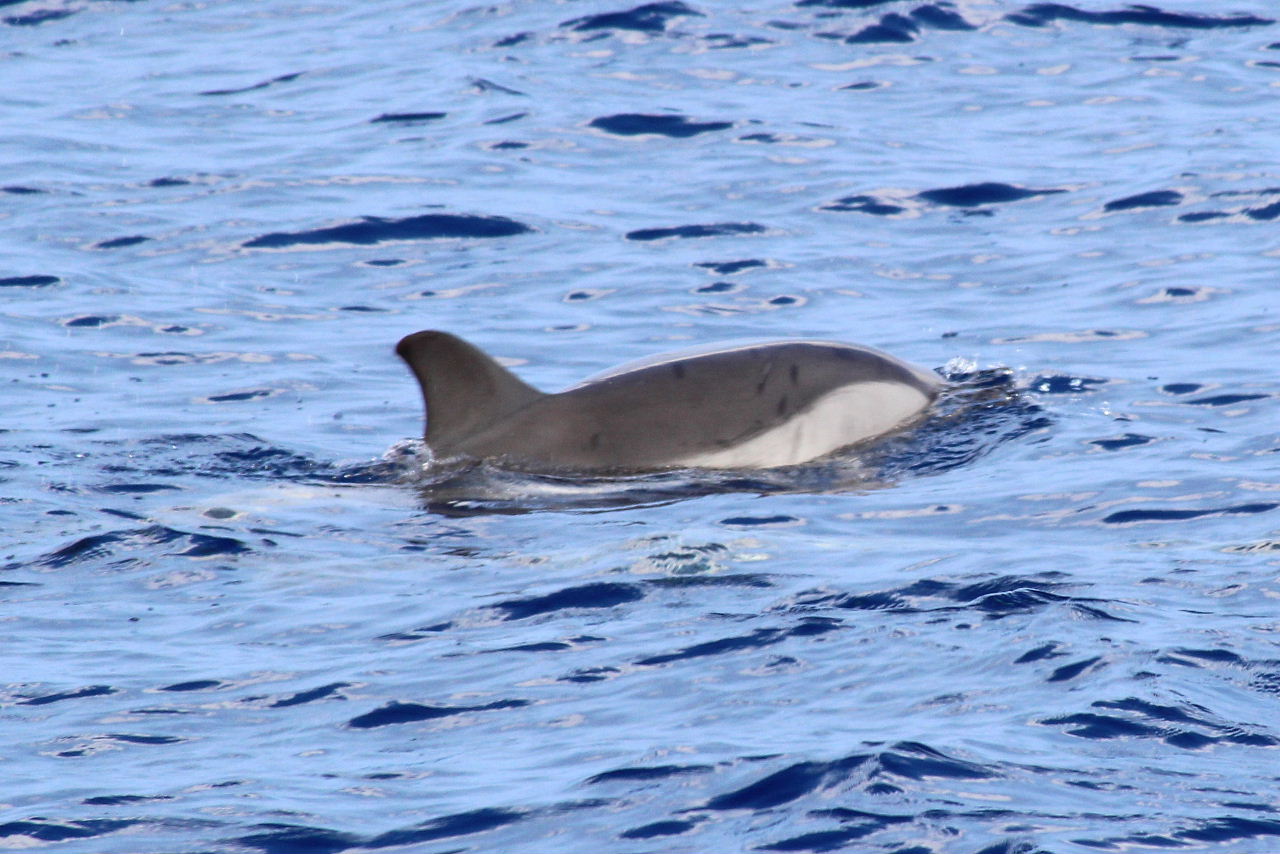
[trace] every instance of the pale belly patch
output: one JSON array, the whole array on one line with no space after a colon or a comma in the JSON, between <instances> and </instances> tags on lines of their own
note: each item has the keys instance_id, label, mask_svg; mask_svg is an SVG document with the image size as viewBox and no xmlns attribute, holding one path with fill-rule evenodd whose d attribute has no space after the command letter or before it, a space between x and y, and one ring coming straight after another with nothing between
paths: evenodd
<instances>
[{"instance_id":1,"label":"pale belly patch","mask_svg":"<svg viewBox=\"0 0 1280 854\"><path fill-rule=\"evenodd\" d=\"M930 397L907 383L867 382L842 387L832 391L778 425L739 444L695 454L676 461L676 465L707 468L766 468L799 464L825 455L840 448L889 432L920 413L930 402Z\"/></svg>"}]
</instances>

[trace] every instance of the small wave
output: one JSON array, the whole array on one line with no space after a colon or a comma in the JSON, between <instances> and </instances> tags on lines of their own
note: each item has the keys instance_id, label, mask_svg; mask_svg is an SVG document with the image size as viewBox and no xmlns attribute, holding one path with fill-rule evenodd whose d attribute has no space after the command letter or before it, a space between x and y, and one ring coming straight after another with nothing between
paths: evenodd
<instances>
[{"instance_id":1,"label":"small wave","mask_svg":"<svg viewBox=\"0 0 1280 854\"><path fill-rule=\"evenodd\" d=\"M691 774L704 774L713 770L711 766L705 765L664 765L662 766L626 767L604 772L594 775L585 781L588 785L619 782L644 782Z\"/></svg>"},{"instance_id":2,"label":"small wave","mask_svg":"<svg viewBox=\"0 0 1280 854\"><path fill-rule=\"evenodd\" d=\"M1105 212L1123 211L1146 208L1178 205L1183 199L1183 195L1177 191L1169 190L1162 190L1143 193L1114 200L1106 203L1103 208Z\"/></svg>"},{"instance_id":3,"label":"small wave","mask_svg":"<svg viewBox=\"0 0 1280 854\"><path fill-rule=\"evenodd\" d=\"M827 790L873 780L880 782L886 777L917 781L932 778L963 780L984 780L1004 776L997 769L951 757L927 745L916 742L900 742L885 750L857 753L829 761L806 761L793 764L734 791L712 797L702 808L712 810L769 809ZM900 816L900 821L912 821L912 816Z\"/></svg>"},{"instance_id":4,"label":"small wave","mask_svg":"<svg viewBox=\"0 0 1280 854\"><path fill-rule=\"evenodd\" d=\"M1159 704L1135 696L1116 701L1095 701L1090 707L1096 710L1041 719L1041 725L1064 727L1066 735L1095 740L1108 740L1126 738L1154 738L1176 747L1193 750L1219 743L1266 747L1280 745L1280 739L1264 733L1242 729L1238 724L1214 720L1208 710L1195 706Z\"/></svg>"},{"instance_id":5,"label":"small wave","mask_svg":"<svg viewBox=\"0 0 1280 854\"><path fill-rule=\"evenodd\" d=\"M531 703L527 700L500 700L487 704L471 706L432 706L416 703L394 701L378 709L351 719L348 723L349 728L364 729L436 719L471 713L524 707Z\"/></svg>"},{"instance_id":6,"label":"small wave","mask_svg":"<svg viewBox=\"0 0 1280 854\"><path fill-rule=\"evenodd\" d=\"M891 13L883 15L879 20L844 38L845 44L904 44L915 42L923 27L952 32L972 31L977 28L958 13L941 5L927 4L913 9L907 14ZM849 6L849 0L836 0L836 2L816 3L803 2L798 5L814 5Z\"/></svg>"},{"instance_id":7,"label":"small wave","mask_svg":"<svg viewBox=\"0 0 1280 854\"><path fill-rule=\"evenodd\" d=\"M1147 5L1136 5L1125 9L1106 11L1090 11L1059 3L1039 3L1028 6L1017 12L1006 15L1007 20L1020 25L1032 27L1043 27L1058 20L1103 25L1131 24L1191 29L1212 29L1216 28L1265 26L1275 22L1271 19L1245 14L1221 17L1165 11L1156 7Z\"/></svg>"},{"instance_id":8,"label":"small wave","mask_svg":"<svg viewBox=\"0 0 1280 854\"><path fill-rule=\"evenodd\" d=\"M298 232L279 232L266 234L249 240L242 245L246 248L279 249L305 245L376 245L380 243L449 238L496 238L520 235L534 230L529 226L504 216L476 216L449 214L426 214L404 218L390 218L366 216L352 223Z\"/></svg>"},{"instance_id":9,"label":"small wave","mask_svg":"<svg viewBox=\"0 0 1280 854\"><path fill-rule=\"evenodd\" d=\"M102 696L107 696L118 693L117 689L107 685L94 685L74 690L27 697L17 701L16 705L45 705L67 701Z\"/></svg>"},{"instance_id":10,"label":"small wave","mask_svg":"<svg viewBox=\"0 0 1280 854\"><path fill-rule=\"evenodd\" d=\"M595 608L605 608L641 600L645 596L638 585L612 582L598 582L596 583L563 589L547 595L500 602L491 607L505 613L505 620L516 620L564 609Z\"/></svg>"},{"instance_id":11,"label":"small wave","mask_svg":"<svg viewBox=\"0 0 1280 854\"><path fill-rule=\"evenodd\" d=\"M892 13L882 17L878 23L870 25L843 40L849 44L906 43L913 42L920 29L915 22L903 15Z\"/></svg>"},{"instance_id":12,"label":"small wave","mask_svg":"<svg viewBox=\"0 0 1280 854\"><path fill-rule=\"evenodd\" d=\"M1065 608L1082 618L1119 622L1128 620L1111 615L1102 606L1115 604L1107 601L1059 592L1066 585L1042 578L1015 576L1000 576L969 584L933 579L921 579L897 588L850 593L823 589L803 592L778 608L781 612L813 615L831 611L892 611L903 614L952 614L963 619L975 613L988 620L997 620L1018 614L1035 613L1055 606ZM1043 647L1025 654L1019 664L1057 656L1056 648Z\"/></svg>"},{"instance_id":13,"label":"small wave","mask_svg":"<svg viewBox=\"0 0 1280 854\"><path fill-rule=\"evenodd\" d=\"M675 138L687 138L706 133L733 128L733 122L721 121L695 122L682 115L617 114L593 119L588 126L616 135L625 136L657 135Z\"/></svg>"},{"instance_id":14,"label":"small wave","mask_svg":"<svg viewBox=\"0 0 1280 854\"><path fill-rule=\"evenodd\" d=\"M94 819L69 821L37 817L29 819L4 822L0 827L0 840L8 840L17 847L27 848L40 843L63 842L71 840L95 838L119 831L145 822L138 820ZM32 840L24 844L18 840Z\"/></svg>"},{"instance_id":15,"label":"small wave","mask_svg":"<svg viewBox=\"0 0 1280 854\"><path fill-rule=\"evenodd\" d=\"M929 4L918 7L911 11L910 15L919 22L936 29L951 31L970 31L975 30L976 26L967 21L959 14L949 8L943 8L952 4L946 3L941 5Z\"/></svg>"},{"instance_id":16,"label":"small wave","mask_svg":"<svg viewBox=\"0 0 1280 854\"><path fill-rule=\"evenodd\" d=\"M46 287L61 283L63 280L56 276L46 275L27 275L25 276L16 276L0 278L0 287Z\"/></svg>"},{"instance_id":17,"label":"small wave","mask_svg":"<svg viewBox=\"0 0 1280 854\"><path fill-rule=\"evenodd\" d=\"M625 235L627 240L645 242L677 238L685 239L762 233L767 230L765 226L751 222L731 223L701 224L642 229L629 232Z\"/></svg>"},{"instance_id":18,"label":"small wave","mask_svg":"<svg viewBox=\"0 0 1280 854\"><path fill-rule=\"evenodd\" d=\"M97 249L110 249L123 248L135 245L152 240L153 238L142 235L134 235L130 236L115 238L106 240L93 244L92 248Z\"/></svg>"},{"instance_id":19,"label":"small wave","mask_svg":"<svg viewBox=\"0 0 1280 854\"><path fill-rule=\"evenodd\" d=\"M408 113L384 113L369 121L374 124L386 123L405 124L415 124L442 119L448 115L444 112L412 112Z\"/></svg>"},{"instance_id":20,"label":"small wave","mask_svg":"<svg viewBox=\"0 0 1280 854\"><path fill-rule=\"evenodd\" d=\"M767 262L759 259L744 259L735 261L713 262L697 262L695 266L706 269L718 275L726 276L752 269L769 266Z\"/></svg>"},{"instance_id":21,"label":"small wave","mask_svg":"<svg viewBox=\"0 0 1280 854\"><path fill-rule=\"evenodd\" d=\"M646 657L636 661L635 665L645 667L763 648L780 643L790 637L812 637L842 628L840 621L827 618L804 618L794 626L787 628L765 628L757 629L748 634L719 638L685 647L673 652Z\"/></svg>"},{"instance_id":22,"label":"small wave","mask_svg":"<svg viewBox=\"0 0 1280 854\"><path fill-rule=\"evenodd\" d=\"M350 687L350 683L342 682L336 682L299 692L274 700L269 704L269 708L284 708L311 703L319 700L332 698L345 699L341 693L341 689Z\"/></svg>"},{"instance_id":23,"label":"small wave","mask_svg":"<svg viewBox=\"0 0 1280 854\"><path fill-rule=\"evenodd\" d=\"M292 82L302 76L304 72L295 72L271 78L267 80L241 87L208 90L198 93L203 96L222 96L245 93L264 89L284 83Z\"/></svg>"},{"instance_id":24,"label":"small wave","mask_svg":"<svg viewBox=\"0 0 1280 854\"><path fill-rule=\"evenodd\" d=\"M925 191L918 194L919 198L940 205L960 207L970 207L1013 202L1044 195L1064 193L1065 189L1048 188L1044 189L1034 189L993 182L987 182Z\"/></svg>"},{"instance_id":25,"label":"small wave","mask_svg":"<svg viewBox=\"0 0 1280 854\"><path fill-rule=\"evenodd\" d=\"M159 555L158 545L180 550L163 552L164 557L183 557L197 559L235 555L250 551L250 547L238 539L179 530L160 525L151 525L144 528L117 531L83 537L36 559L32 565L45 569L61 569L82 564L120 568L132 567L146 559L153 559ZM19 564L9 564L5 569L16 569Z\"/></svg>"},{"instance_id":26,"label":"small wave","mask_svg":"<svg viewBox=\"0 0 1280 854\"><path fill-rule=\"evenodd\" d=\"M670 2L660 2L644 4L628 10L590 15L566 21L559 26L578 32L612 29L646 33L659 33L664 32L669 22L674 18L691 16L704 17L701 13L681 2L674 0Z\"/></svg>"},{"instance_id":27,"label":"small wave","mask_svg":"<svg viewBox=\"0 0 1280 854\"><path fill-rule=\"evenodd\" d=\"M1148 522L1178 522L1207 517L1224 516L1251 515L1269 512L1280 507L1280 503L1261 502L1218 508L1195 509L1189 508L1146 508L1118 511L1101 519L1104 524L1124 525Z\"/></svg>"},{"instance_id":28,"label":"small wave","mask_svg":"<svg viewBox=\"0 0 1280 854\"><path fill-rule=\"evenodd\" d=\"M32 11L22 15L8 16L3 19L4 23L11 26L38 26L53 21L61 20L71 16L81 10L78 8L47 8Z\"/></svg>"},{"instance_id":29,"label":"small wave","mask_svg":"<svg viewBox=\"0 0 1280 854\"><path fill-rule=\"evenodd\" d=\"M859 194L841 198L822 206L819 210L835 212L859 212L877 216L893 216L904 212L908 209L901 205L894 204L881 201L870 195Z\"/></svg>"}]
</instances>

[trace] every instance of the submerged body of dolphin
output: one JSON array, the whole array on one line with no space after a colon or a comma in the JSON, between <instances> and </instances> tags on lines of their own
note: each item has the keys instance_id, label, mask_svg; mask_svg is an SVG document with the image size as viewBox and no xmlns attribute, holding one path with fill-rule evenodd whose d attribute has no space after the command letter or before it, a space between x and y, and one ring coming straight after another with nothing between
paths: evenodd
<instances>
[{"instance_id":1,"label":"submerged body of dolphin","mask_svg":"<svg viewBox=\"0 0 1280 854\"><path fill-rule=\"evenodd\" d=\"M768 468L802 463L901 428L920 416L944 386L939 376L868 347L825 341L778 341L672 353L618 368L552 395L533 388L476 347L446 332L422 331L403 338L396 348L421 385L426 411L425 442L437 458L495 459L524 469L592 472L645 471L682 467L726 469Z\"/></svg>"}]
</instances>

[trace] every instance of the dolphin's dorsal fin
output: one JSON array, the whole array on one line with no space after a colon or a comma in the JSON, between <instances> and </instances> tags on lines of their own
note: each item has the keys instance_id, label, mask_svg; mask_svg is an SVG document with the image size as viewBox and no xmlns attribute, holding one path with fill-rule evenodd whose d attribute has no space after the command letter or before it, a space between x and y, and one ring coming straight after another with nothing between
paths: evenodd
<instances>
[{"instance_id":1,"label":"dolphin's dorsal fin","mask_svg":"<svg viewBox=\"0 0 1280 854\"><path fill-rule=\"evenodd\" d=\"M426 414L425 442L433 453L444 457L465 451L464 440L483 432L486 428L545 395L521 380L480 349L449 333L427 330L408 335L397 344L396 353L406 362L421 386Z\"/></svg>"}]
</instances>

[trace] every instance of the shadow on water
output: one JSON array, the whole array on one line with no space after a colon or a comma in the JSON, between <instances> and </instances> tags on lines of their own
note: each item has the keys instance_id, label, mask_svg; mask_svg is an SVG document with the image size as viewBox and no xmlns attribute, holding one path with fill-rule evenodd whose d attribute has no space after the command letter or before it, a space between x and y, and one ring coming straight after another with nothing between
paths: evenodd
<instances>
[{"instance_id":1,"label":"shadow on water","mask_svg":"<svg viewBox=\"0 0 1280 854\"><path fill-rule=\"evenodd\" d=\"M1007 443L1046 429L1050 422L1040 406L1016 385L1011 371L994 369L945 373L951 384L925 422L887 439L806 464L765 470L735 471L680 469L649 473L606 476L534 473L511 470L489 461L444 466L432 462L420 441L399 444L379 463L346 471L341 479L396 480L416 487L427 511L449 516L565 511L595 512L642 506L656 506L709 495L731 493L782 494L835 494L887 488L907 477L940 474L974 462Z\"/></svg>"}]
</instances>

